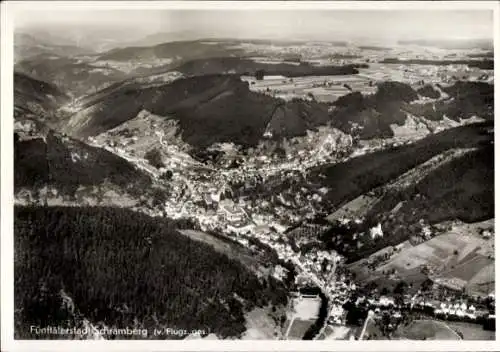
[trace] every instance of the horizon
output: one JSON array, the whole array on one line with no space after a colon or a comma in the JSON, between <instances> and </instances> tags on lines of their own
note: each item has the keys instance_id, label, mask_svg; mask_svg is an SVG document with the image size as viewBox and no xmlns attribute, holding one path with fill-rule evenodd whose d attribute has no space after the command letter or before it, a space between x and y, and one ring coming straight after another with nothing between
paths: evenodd
<instances>
[{"instance_id":1,"label":"horizon","mask_svg":"<svg viewBox=\"0 0 500 352\"><path fill-rule=\"evenodd\" d=\"M218 38L276 40L318 41L330 42L335 41L378 43L383 44L393 44L402 40L493 40L493 12L489 10L328 10L321 11L313 10L170 10L76 10L53 11L49 9L29 10L17 14L14 24L16 32L42 31L58 36L77 36L94 40L112 40L126 44L157 34L187 35L190 40Z\"/></svg>"}]
</instances>

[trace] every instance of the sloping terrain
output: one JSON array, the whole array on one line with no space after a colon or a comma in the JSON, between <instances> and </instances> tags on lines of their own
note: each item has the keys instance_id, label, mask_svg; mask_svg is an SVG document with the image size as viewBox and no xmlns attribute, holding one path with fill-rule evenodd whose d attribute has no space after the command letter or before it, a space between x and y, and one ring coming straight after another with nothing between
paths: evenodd
<instances>
[{"instance_id":1,"label":"sloping terrain","mask_svg":"<svg viewBox=\"0 0 500 352\"><path fill-rule=\"evenodd\" d=\"M14 188L17 200L21 202L42 202L47 199L51 202L58 200L59 204L76 202L98 204L102 202L110 204L125 205L127 200L136 205L143 197L147 197L155 192L151 176L138 169L132 164L112 153L60 135L50 130L44 132L36 131L31 127L30 132L20 131L16 132L14 149L15 181Z\"/></svg>"},{"instance_id":2,"label":"sloping terrain","mask_svg":"<svg viewBox=\"0 0 500 352\"><path fill-rule=\"evenodd\" d=\"M224 43L210 42L212 43L198 40L193 41L174 41L151 46L143 46L119 48L111 50L99 56L99 60L107 60L122 61L139 60L141 59L146 60L166 58L172 58L180 60L190 60L200 58L204 58L237 55L239 56L245 53L240 49L232 48L228 45Z\"/></svg>"},{"instance_id":3,"label":"sloping terrain","mask_svg":"<svg viewBox=\"0 0 500 352\"><path fill-rule=\"evenodd\" d=\"M415 320L407 326L401 326L395 333L395 339L425 340L461 340L462 338L444 322L432 320Z\"/></svg>"},{"instance_id":4,"label":"sloping terrain","mask_svg":"<svg viewBox=\"0 0 500 352\"><path fill-rule=\"evenodd\" d=\"M43 119L54 114L57 109L62 105L68 102L70 98L66 94L53 84L38 80L19 72L14 72L14 114L15 118L30 117L35 117L39 119Z\"/></svg>"},{"instance_id":5,"label":"sloping terrain","mask_svg":"<svg viewBox=\"0 0 500 352\"><path fill-rule=\"evenodd\" d=\"M179 65L175 69L187 75L198 75L217 74L232 73L242 75L255 75L259 70L265 75L280 75L290 77L307 76L340 75L357 74L359 65L333 66L315 66L305 62L297 65L286 63L280 63L272 64L259 62L239 57L218 57L214 58L203 58L186 62Z\"/></svg>"},{"instance_id":6,"label":"sloping terrain","mask_svg":"<svg viewBox=\"0 0 500 352\"><path fill-rule=\"evenodd\" d=\"M106 94L95 95L93 99L86 99L82 104L83 109L72 116L66 128L66 132L81 137L85 137L99 134L115 127L135 117L142 109L159 116L171 116L179 122L182 137L184 141L196 147L204 147L219 142L231 142L244 145L257 145L269 123L278 132L278 136L304 135L307 129L326 123L328 118L326 106L314 102L296 101L287 103L269 96L250 91L247 84L234 75L207 75L209 76L183 78L164 85L151 87L134 84L120 86Z\"/></svg>"},{"instance_id":7,"label":"sloping terrain","mask_svg":"<svg viewBox=\"0 0 500 352\"><path fill-rule=\"evenodd\" d=\"M122 72L111 67L102 67L93 65L80 59L63 56L57 56L53 54L43 54L20 61L15 64L15 70L24 73L41 80L55 84L67 93L78 97L98 90L112 83L125 79L126 75Z\"/></svg>"},{"instance_id":8,"label":"sloping terrain","mask_svg":"<svg viewBox=\"0 0 500 352\"><path fill-rule=\"evenodd\" d=\"M49 54L65 56L72 56L88 54L93 54L92 50L88 48L84 48L73 45L51 42L42 38L25 33L20 33L16 31L14 34L14 58L16 62L25 59L43 54Z\"/></svg>"},{"instance_id":9,"label":"sloping terrain","mask_svg":"<svg viewBox=\"0 0 500 352\"><path fill-rule=\"evenodd\" d=\"M449 230L427 241L414 246L409 243L399 246L397 250L392 249L382 250L350 265L349 269L356 273L357 280L365 284L369 282L379 282L390 289L390 284L395 285L402 280L408 284L412 284L415 290L419 288L423 281L428 278L441 285L458 291L465 290L468 294L485 297L493 291L495 278L494 271L494 238L485 239L481 237L481 228L493 228L493 220L469 224L460 222L456 222Z\"/></svg>"},{"instance_id":10,"label":"sloping terrain","mask_svg":"<svg viewBox=\"0 0 500 352\"><path fill-rule=\"evenodd\" d=\"M393 132L389 125L394 124L401 125L405 123L406 115L401 108L407 103L418 99L418 94L408 85L403 83L390 81L379 84L376 94L369 96L364 96L358 92L348 94L339 98L334 104L334 108L331 113L332 119L334 126L347 133L358 134L360 138L367 139L378 137L393 137Z\"/></svg>"},{"instance_id":11,"label":"sloping terrain","mask_svg":"<svg viewBox=\"0 0 500 352\"><path fill-rule=\"evenodd\" d=\"M493 40L484 38L482 39L416 39L402 40L398 41L398 44L403 45L414 45L432 47L444 49L474 49L493 50Z\"/></svg>"},{"instance_id":12,"label":"sloping terrain","mask_svg":"<svg viewBox=\"0 0 500 352\"><path fill-rule=\"evenodd\" d=\"M444 116L455 121L459 121L462 119L468 119L475 116L491 121L494 117L493 106L494 108L494 85L483 82L473 82L457 81L454 85L446 87L440 87L449 97L440 101L420 104L409 104L404 107L404 110L416 116L424 116L426 119L436 121L442 120Z\"/></svg>"},{"instance_id":13,"label":"sloping terrain","mask_svg":"<svg viewBox=\"0 0 500 352\"><path fill-rule=\"evenodd\" d=\"M401 126L405 124L409 114L419 118L428 125L428 122L436 121L440 122L447 118L458 122L474 117L478 117L487 120L493 120L493 85L482 82L465 82L459 81L449 87L439 87L449 96L438 101L426 102L418 102L419 94L434 97L438 97L439 92L430 86L424 87L417 92L408 85L403 83L387 81L379 84L376 94L369 96L363 96L360 92L351 93L341 97L333 104L335 108L330 112L334 126L347 133L358 135L363 139L368 139L380 137L393 137L394 133L391 125Z\"/></svg>"},{"instance_id":14,"label":"sloping terrain","mask_svg":"<svg viewBox=\"0 0 500 352\"><path fill-rule=\"evenodd\" d=\"M345 162L317 167L311 170L310 180L331 188L328 198L332 206L336 207L386 183L431 158L449 149L461 147L475 147L482 144L488 144L492 139L492 135L488 133L488 129L492 127L492 123L478 123L451 129L432 135L410 144L379 151L353 158ZM324 174L324 178L319 175Z\"/></svg>"},{"instance_id":15,"label":"sloping terrain","mask_svg":"<svg viewBox=\"0 0 500 352\"><path fill-rule=\"evenodd\" d=\"M478 60L436 60L416 59L402 60L395 58L388 58L381 61L381 63L392 64L403 64L407 65L411 64L426 65L440 66L441 65L445 66L448 65L467 65L470 67L477 67L481 69L493 70L494 66L494 61L490 59Z\"/></svg>"},{"instance_id":16,"label":"sloping terrain","mask_svg":"<svg viewBox=\"0 0 500 352\"><path fill-rule=\"evenodd\" d=\"M148 329L146 334L135 335L103 336L107 339L180 339L187 337L193 329L215 334L219 337L240 337L245 331L245 313L259 306L286 306L287 300L285 288L271 277L260 279L242 264L214 250L210 245L191 240L177 232L175 222L166 219L154 218L125 209L100 207L15 207L15 262L14 266L15 282L16 337L24 339L51 338L51 335L34 335L29 326L81 327L85 319L93 326L122 329ZM188 331L180 334L165 333L166 328ZM164 332L160 337L152 334L155 328Z\"/></svg>"},{"instance_id":17,"label":"sloping terrain","mask_svg":"<svg viewBox=\"0 0 500 352\"><path fill-rule=\"evenodd\" d=\"M371 191L379 198L365 214L365 219L362 225L350 228L337 227L323 237L333 247L348 258L349 262L361 259L385 247L397 245L415 235L419 237L422 229L421 220L432 224L447 220L459 219L468 222L480 221L494 217L494 180L492 134L487 133L492 123L479 123L455 128L429 136L409 145L381 151L355 158L345 162L312 170L309 180L320 187L328 186L329 190L326 200L330 205L332 210L336 210L344 204ZM422 173L414 181L392 190L383 186L389 185L401 175L415 168L435 156L456 148L474 148L465 153L458 154L433 168L421 169ZM383 237L373 238L365 233L371 227L381 222ZM354 236L355 233L364 233L364 236Z\"/></svg>"}]
</instances>

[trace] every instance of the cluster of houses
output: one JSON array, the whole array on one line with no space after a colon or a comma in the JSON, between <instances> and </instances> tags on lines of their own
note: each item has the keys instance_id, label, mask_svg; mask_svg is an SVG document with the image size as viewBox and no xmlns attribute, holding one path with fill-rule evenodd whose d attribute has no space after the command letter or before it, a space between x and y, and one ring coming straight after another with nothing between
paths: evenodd
<instances>
[{"instance_id":1,"label":"cluster of houses","mask_svg":"<svg viewBox=\"0 0 500 352\"><path fill-rule=\"evenodd\" d=\"M356 306L364 306L374 310L375 314L388 309L395 310L394 314L401 315L401 311L408 310L422 311L439 318L449 320L458 320L473 321L484 317L489 316L489 311L484 308L478 307L460 300L448 302L444 302L437 300L430 300L419 297L406 295L402 301L398 302L392 297L383 295L379 297L369 297L362 296L358 297L355 303Z\"/></svg>"}]
</instances>

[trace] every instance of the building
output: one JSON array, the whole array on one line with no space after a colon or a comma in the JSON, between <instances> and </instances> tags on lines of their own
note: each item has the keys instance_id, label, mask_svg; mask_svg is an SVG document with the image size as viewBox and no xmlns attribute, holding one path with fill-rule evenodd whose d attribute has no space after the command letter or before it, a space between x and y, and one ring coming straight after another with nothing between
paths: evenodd
<instances>
[{"instance_id":1,"label":"building","mask_svg":"<svg viewBox=\"0 0 500 352\"><path fill-rule=\"evenodd\" d=\"M245 217L245 213L239 206L235 205L233 201L227 199L220 202L218 207L217 214L220 219L234 225L240 224L244 221Z\"/></svg>"}]
</instances>

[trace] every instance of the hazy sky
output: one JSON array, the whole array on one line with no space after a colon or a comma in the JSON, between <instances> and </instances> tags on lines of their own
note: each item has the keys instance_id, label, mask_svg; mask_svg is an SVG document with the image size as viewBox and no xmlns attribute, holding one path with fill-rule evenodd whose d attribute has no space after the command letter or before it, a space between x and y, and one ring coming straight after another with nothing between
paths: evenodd
<instances>
[{"instance_id":1,"label":"hazy sky","mask_svg":"<svg viewBox=\"0 0 500 352\"><path fill-rule=\"evenodd\" d=\"M93 30L113 29L111 35L118 39L126 40L160 32L190 31L202 37L277 38L319 40L348 40L365 37L378 41L389 41L401 39L493 38L493 13L489 10L399 10L395 11L353 10L226 10L95 10L53 11L49 9L35 12L24 13L15 17L16 27L43 27L47 29L58 28L56 31L73 30L92 35Z\"/></svg>"}]
</instances>

